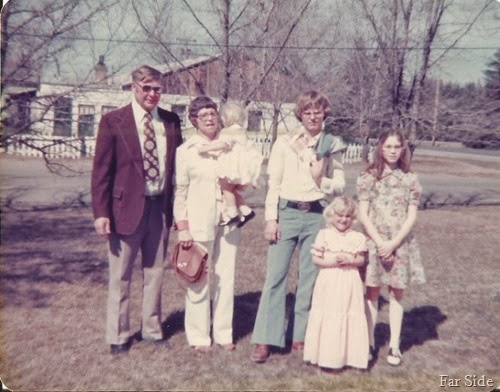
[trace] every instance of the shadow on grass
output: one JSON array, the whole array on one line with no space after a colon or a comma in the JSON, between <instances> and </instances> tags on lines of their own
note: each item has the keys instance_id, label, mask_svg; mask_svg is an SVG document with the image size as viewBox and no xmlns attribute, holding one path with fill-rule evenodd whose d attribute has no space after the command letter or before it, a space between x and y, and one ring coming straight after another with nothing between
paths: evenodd
<instances>
[{"instance_id":1,"label":"shadow on grass","mask_svg":"<svg viewBox=\"0 0 500 392\"><path fill-rule=\"evenodd\" d=\"M184 332L184 321L185 313L182 309L182 311L176 311L172 313L162 322L162 326L163 334L164 338L168 340L173 336L178 333Z\"/></svg>"},{"instance_id":2,"label":"shadow on grass","mask_svg":"<svg viewBox=\"0 0 500 392\"><path fill-rule=\"evenodd\" d=\"M431 305L422 306L414 308L404 314L401 336L401 349L403 352L408 350L415 345L421 345L429 340L435 340L439 339L438 330L438 326L444 322L447 318L438 307Z\"/></svg>"},{"instance_id":3,"label":"shadow on grass","mask_svg":"<svg viewBox=\"0 0 500 392\"><path fill-rule=\"evenodd\" d=\"M233 332L233 338L235 343L243 339L247 336L252 333L261 295L260 291L256 292L250 292L235 296L234 301ZM184 325L185 310L179 310L170 314L162 323L163 337L168 340L176 334L185 332ZM289 293L286 299L287 312L293 304L294 295ZM137 340L140 340L140 330L134 335ZM290 346L280 351L290 351Z\"/></svg>"},{"instance_id":4,"label":"shadow on grass","mask_svg":"<svg viewBox=\"0 0 500 392\"><path fill-rule=\"evenodd\" d=\"M233 337L235 343L242 339L252 332L261 292L250 292L235 296L234 303L233 330ZM163 334L166 339L169 339L173 336L178 333L184 332L184 323L185 311L183 310L172 312L162 323Z\"/></svg>"},{"instance_id":5,"label":"shadow on grass","mask_svg":"<svg viewBox=\"0 0 500 392\"><path fill-rule=\"evenodd\" d=\"M252 333L255 320L261 295L260 291L256 292L249 292L236 296L234 306L233 331L234 341L237 342Z\"/></svg>"},{"instance_id":6,"label":"shadow on grass","mask_svg":"<svg viewBox=\"0 0 500 392\"><path fill-rule=\"evenodd\" d=\"M76 283L84 279L88 279L97 284L107 284L107 268L106 247L103 241L94 234L91 213L88 209L57 209L42 213L31 211L18 211L2 212L1 242L2 270L1 276L2 300L4 304L25 305L36 307L50 306L50 297L55 296L53 284L63 283Z\"/></svg>"},{"instance_id":7,"label":"shadow on grass","mask_svg":"<svg viewBox=\"0 0 500 392\"><path fill-rule=\"evenodd\" d=\"M401 334L401 340L400 347L402 352L408 351L412 346L424 344L426 341L439 339L438 330L438 326L444 322L447 318L438 307L431 305L416 307L404 313ZM377 323L375 331L376 346L380 348L389 343L390 337L390 326L386 323Z\"/></svg>"}]
</instances>

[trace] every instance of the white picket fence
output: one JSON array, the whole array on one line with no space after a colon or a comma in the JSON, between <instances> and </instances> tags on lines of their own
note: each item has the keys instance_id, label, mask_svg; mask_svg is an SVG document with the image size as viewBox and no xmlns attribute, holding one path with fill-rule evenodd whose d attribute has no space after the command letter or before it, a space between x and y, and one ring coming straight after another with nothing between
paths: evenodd
<instances>
[{"instance_id":1,"label":"white picket fence","mask_svg":"<svg viewBox=\"0 0 500 392\"><path fill-rule=\"evenodd\" d=\"M78 159L84 157L93 157L95 150L96 137L84 137L80 138L74 137L65 137L34 135L17 135L10 138L4 147L6 153L26 157L40 157L45 156L49 158L61 158ZM353 163L362 161L362 156L363 146L359 144L349 144L347 149L343 155L342 163ZM271 141L264 138L250 138L265 158L269 158L271 147Z\"/></svg>"}]
</instances>

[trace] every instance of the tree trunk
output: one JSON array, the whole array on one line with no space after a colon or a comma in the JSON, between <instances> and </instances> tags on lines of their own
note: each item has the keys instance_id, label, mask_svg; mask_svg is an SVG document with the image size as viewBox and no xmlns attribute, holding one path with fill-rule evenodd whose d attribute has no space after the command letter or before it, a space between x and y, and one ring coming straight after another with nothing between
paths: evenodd
<instances>
[{"instance_id":1,"label":"tree trunk","mask_svg":"<svg viewBox=\"0 0 500 392\"><path fill-rule=\"evenodd\" d=\"M273 104L273 115L271 125L271 146L273 145L277 138L278 129L278 125L280 112L280 105Z\"/></svg>"},{"instance_id":2,"label":"tree trunk","mask_svg":"<svg viewBox=\"0 0 500 392\"><path fill-rule=\"evenodd\" d=\"M438 124L439 102L440 104L440 81L438 78L436 81L434 102L433 119L433 124L431 133L431 137L432 145L434 146L437 138Z\"/></svg>"}]
</instances>

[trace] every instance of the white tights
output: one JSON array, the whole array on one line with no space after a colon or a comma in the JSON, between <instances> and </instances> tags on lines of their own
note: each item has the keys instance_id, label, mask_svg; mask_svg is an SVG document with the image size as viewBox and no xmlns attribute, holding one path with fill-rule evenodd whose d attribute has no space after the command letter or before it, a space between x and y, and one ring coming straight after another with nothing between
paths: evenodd
<instances>
[{"instance_id":1,"label":"white tights","mask_svg":"<svg viewBox=\"0 0 500 392\"><path fill-rule=\"evenodd\" d=\"M389 305L389 314L390 336L390 348L399 348L401 331L404 311L404 309L400 302L390 294ZM377 322L378 310L378 301L372 301L366 298L365 305L365 311L367 319L369 335L369 343L371 347L375 347L375 327Z\"/></svg>"},{"instance_id":2,"label":"white tights","mask_svg":"<svg viewBox=\"0 0 500 392\"><path fill-rule=\"evenodd\" d=\"M398 301L391 294L389 302L389 311L390 333L390 348L400 349L399 348L401 331L404 311L404 309L400 302Z\"/></svg>"}]
</instances>

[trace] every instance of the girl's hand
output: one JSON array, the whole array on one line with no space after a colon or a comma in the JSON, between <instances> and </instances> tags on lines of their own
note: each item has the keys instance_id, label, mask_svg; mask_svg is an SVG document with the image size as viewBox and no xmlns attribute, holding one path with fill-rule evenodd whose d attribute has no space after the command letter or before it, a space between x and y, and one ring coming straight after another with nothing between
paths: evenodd
<instances>
[{"instance_id":1,"label":"girl's hand","mask_svg":"<svg viewBox=\"0 0 500 392\"><path fill-rule=\"evenodd\" d=\"M312 255L317 257L322 258L324 257L325 247L313 244L311 247L311 253Z\"/></svg>"},{"instance_id":2,"label":"girl's hand","mask_svg":"<svg viewBox=\"0 0 500 392\"><path fill-rule=\"evenodd\" d=\"M223 152L226 152L231 151L232 148L234 144L234 142L222 142L222 144L221 148Z\"/></svg>"},{"instance_id":3,"label":"girl's hand","mask_svg":"<svg viewBox=\"0 0 500 392\"><path fill-rule=\"evenodd\" d=\"M343 266L352 264L353 260L353 255L349 253L343 252L341 252L337 254L337 263L339 266Z\"/></svg>"},{"instance_id":4,"label":"girl's hand","mask_svg":"<svg viewBox=\"0 0 500 392\"><path fill-rule=\"evenodd\" d=\"M323 254L323 258L325 262L326 263L332 267L337 265L338 261L338 254L337 252L333 252L329 250L325 250Z\"/></svg>"},{"instance_id":5,"label":"girl's hand","mask_svg":"<svg viewBox=\"0 0 500 392\"><path fill-rule=\"evenodd\" d=\"M397 246L393 241L389 240L390 241L384 241L378 244L377 247L377 252L382 259L386 259L390 257L394 252Z\"/></svg>"}]
</instances>

